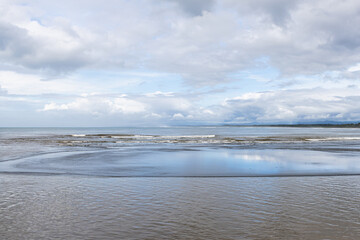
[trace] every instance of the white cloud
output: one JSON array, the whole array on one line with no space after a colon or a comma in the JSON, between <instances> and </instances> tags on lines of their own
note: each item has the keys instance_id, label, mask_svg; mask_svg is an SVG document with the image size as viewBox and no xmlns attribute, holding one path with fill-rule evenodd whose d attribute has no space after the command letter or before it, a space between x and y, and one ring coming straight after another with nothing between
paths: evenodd
<instances>
[{"instance_id":1,"label":"white cloud","mask_svg":"<svg viewBox=\"0 0 360 240\"><path fill-rule=\"evenodd\" d=\"M319 88L313 89L305 89L293 90L275 91L252 94L247 94L231 99L229 99L224 102L222 111L230 117L224 120L230 122L249 123L262 123L283 122L283 123L315 121L357 121L360 116L360 107L357 103L360 99L360 94L357 88L329 89Z\"/></svg>"},{"instance_id":2,"label":"white cloud","mask_svg":"<svg viewBox=\"0 0 360 240\"><path fill-rule=\"evenodd\" d=\"M156 92L144 94L149 97L163 96L168 97L174 96L174 93L172 92L166 92L156 91Z\"/></svg>"},{"instance_id":3,"label":"white cloud","mask_svg":"<svg viewBox=\"0 0 360 240\"><path fill-rule=\"evenodd\" d=\"M212 124L233 123L237 124L252 123L260 124L269 123L293 123L331 121L357 121L360 117L360 108L358 104L360 97L358 88L354 87L347 88L335 88L327 89L323 88L287 90L247 93L234 98L230 98L211 106L202 106L196 101L192 101L187 97L176 94L168 95L159 94L125 95L84 94L74 97L58 95L56 99L50 96L46 100L37 95L22 96L11 94L1 95L0 108L2 113L10 119L10 113L14 114L14 110L28 113L35 108L39 111L31 113L31 121L27 121L25 125L36 125L40 122L50 122L54 125L69 126L73 125L72 118L77 120L76 126L86 125L105 126L147 125L178 124Z\"/></svg>"},{"instance_id":4,"label":"white cloud","mask_svg":"<svg viewBox=\"0 0 360 240\"><path fill-rule=\"evenodd\" d=\"M160 1L111 1L106 4L98 0L73 2L65 0L60 4L53 2L38 0L20 4L16 1L5 1L0 16L0 36L2 40L0 46L0 59L9 65L32 69L50 74L70 73L78 69L112 68L120 71L126 69L136 70L143 67L158 71L176 73L193 85L216 84L231 80L229 74L252 67L259 67L257 60L267 56L269 64L276 68L285 76L321 74L326 71L344 71L360 61L360 32L354 23L359 22L360 2L355 0L337 1L288 1L280 0L268 2L263 0L249 1ZM79 14L79 9L83 12L88 14Z\"/></svg>"},{"instance_id":5,"label":"white cloud","mask_svg":"<svg viewBox=\"0 0 360 240\"><path fill-rule=\"evenodd\" d=\"M157 94L151 94L135 95L131 96L127 95L112 96L96 95L83 95L67 102L62 101L57 103L53 102L44 104L37 112L57 112L64 116L79 115L88 120L101 117L112 119L113 123L117 119L127 120L129 124L133 120L140 120L147 122L147 124L160 123L169 123L174 120L197 121L203 120L208 116L214 116L214 113L210 110L199 107L196 103L192 103L187 99L180 96L159 93Z\"/></svg>"},{"instance_id":6,"label":"white cloud","mask_svg":"<svg viewBox=\"0 0 360 240\"><path fill-rule=\"evenodd\" d=\"M110 125L120 118L130 122L139 119L146 121L213 123L232 122L248 123L314 121L323 120L355 121L359 119L358 99L360 50L360 29L356 25L360 20L360 2L356 0L321 0L317 1L279 0L270 1L264 0L218 0L204 1L110 0L106 2L95 0L61 1L29 0L0 0L0 94L2 98L2 115L12 111L22 112L23 108L18 102L26 103L27 111L34 114L33 119L44 119L52 114L59 116L71 116L78 113L78 121L97 117ZM215 92L220 88L229 89L236 85L241 93L249 91L241 96L235 89L227 90L220 94ZM256 84L269 91L261 93ZM223 103L213 103L221 99L225 99ZM242 83L251 85L248 90ZM203 91L209 94L195 94Z\"/></svg>"},{"instance_id":7,"label":"white cloud","mask_svg":"<svg viewBox=\"0 0 360 240\"><path fill-rule=\"evenodd\" d=\"M182 115L184 114L178 113L175 114L171 117L174 119L183 119L186 118Z\"/></svg>"},{"instance_id":8,"label":"white cloud","mask_svg":"<svg viewBox=\"0 0 360 240\"><path fill-rule=\"evenodd\" d=\"M348 71L351 72L356 72L360 71L360 63L357 63L357 64L348 68Z\"/></svg>"},{"instance_id":9,"label":"white cloud","mask_svg":"<svg viewBox=\"0 0 360 240\"><path fill-rule=\"evenodd\" d=\"M48 111L59 110L61 111L66 110L95 115L103 114L108 115L121 113L122 114L133 114L140 113L145 111L145 104L123 97L111 98L106 98L95 96L88 97L84 97L75 99L74 101L69 103L63 104L50 103L45 105L40 111Z\"/></svg>"},{"instance_id":10,"label":"white cloud","mask_svg":"<svg viewBox=\"0 0 360 240\"><path fill-rule=\"evenodd\" d=\"M42 111L69 111L69 113L78 112L83 114L96 115L105 115L109 116L113 115L130 116L135 114L139 117L145 119L169 123L174 120L176 121L180 120L184 123L195 121L205 123L289 123L319 121L356 121L360 116L360 108L357 103L360 99L360 94L357 88L330 89L320 88L314 89L288 90L255 93L249 93L230 99L226 99L223 103L205 108L201 107L195 103L191 104L187 99L175 96L166 96L162 95L152 96L146 95L136 96L114 97L89 96L76 99L71 102L63 104L50 103L45 105Z\"/></svg>"}]
</instances>

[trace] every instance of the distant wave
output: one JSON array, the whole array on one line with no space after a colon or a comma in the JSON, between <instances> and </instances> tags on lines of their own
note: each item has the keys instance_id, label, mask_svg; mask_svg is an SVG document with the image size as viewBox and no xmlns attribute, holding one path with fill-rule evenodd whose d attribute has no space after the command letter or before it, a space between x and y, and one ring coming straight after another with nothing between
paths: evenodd
<instances>
[{"instance_id":1,"label":"distant wave","mask_svg":"<svg viewBox=\"0 0 360 240\"><path fill-rule=\"evenodd\" d=\"M61 135L44 135L10 138L0 140L4 143L31 143L60 146L87 147L98 147L105 148L120 147L124 145L160 144L193 144L197 145L201 144L206 145L212 145L216 146L227 145L249 147L254 145L259 146L267 144L271 144L275 146L281 146L281 144L301 144L314 147L319 144L333 142L342 145L347 142L352 142L356 144L360 144L360 136L356 135L335 136L327 135L323 136L319 135L287 135L265 136L231 136L211 134L198 135L162 135L140 134L83 134L73 133L75 134Z\"/></svg>"},{"instance_id":2,"label":"distant wave","mask_svg":"<svg viewBox=\"0 0 360 240\"><path fill-rule=\"evenodd\" d=\"M26 137L10 139L7 141L32 142L60 145L91 147L113 147L120 144L130 145L133 144L196 144L219 145L238 145L267 144L281 144L304 143L339 142L352 142L360 141L360 136L296 136L292 135L266 136L225 136L212 134L206 135L153 135L131 134L72 134L70 135L61 135Z\"/></svg>"}]
</instances>

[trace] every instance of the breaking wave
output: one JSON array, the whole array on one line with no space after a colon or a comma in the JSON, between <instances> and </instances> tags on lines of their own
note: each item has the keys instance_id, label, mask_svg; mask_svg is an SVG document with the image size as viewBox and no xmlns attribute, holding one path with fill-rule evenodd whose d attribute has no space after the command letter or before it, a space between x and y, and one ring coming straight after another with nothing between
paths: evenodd
<instances>
[{"instance_id":1,"label":"breaking wave","mask_svg":"<svg viewBox=\"0 0 360 240\"><path fill-rule=\"evenodd\" d=\"M278 145L283 144L302 143L306 144L323 143L332 143L351 142L358 143L360 140L360 136L293 136L295 135L287 136L282 135L278 136L225 136L212 134L206 135L153 135L131 134L70 134L68 135L61 135L39 136L15 138L3 140L4 141L24 143L29 142L67 146L98 147L113 147L117 145L157 144L194 144L217 145L250 145L273 144Z\"/></svg>"}]
</instances>

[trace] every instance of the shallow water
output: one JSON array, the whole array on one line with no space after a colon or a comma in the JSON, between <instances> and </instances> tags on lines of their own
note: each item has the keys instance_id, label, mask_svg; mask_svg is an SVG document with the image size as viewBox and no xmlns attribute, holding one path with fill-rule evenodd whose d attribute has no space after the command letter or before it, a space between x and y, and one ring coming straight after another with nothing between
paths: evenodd
<instances>
[{"instance_id":1,"label":"shallow water","mask_svg":"<svg viewBox=\"0 0 360 240\"><path fill-rule=\"evenodd\" d=\"M303 150L268 149L264 150L224 149L212 149L204 148L198 149L171 148L163 149L149 149L133 151L129 150L124 151L112 150L58 152L41 154L0 163L1 172L6 173L58 174L123 177L201 177L256 176L296 176L319 175L356 175L360 173L360 158L355 154L351 154Z\"/></svg>"},{"instance_id":2,"label":"shallow water","mask_svg":"<svg viewBox=\"0 0 360 240\"><path fill-rule=\"evenodd\" d=\"M0 196L0 232L3 239L360 239L360 176L319 177L223 178L113 178L69 176L56 176L12 175L2 174L0 178L1 191Z\"/></svg>"},{"instance_id":3,"label":"shallow water","mask_svg":"<svg viewBox=\"0 0 360 240\"><path fill-rule=\"evenodd\" d=\"M360 239L360 129L283 128L189 127L173 128L72 128L0 129L0 237L4 239Z\"/></svg>"},{"instance_id":4,"label":"shallow water","mask_svg":"<svg viewBox=\"0 0 360 240\"><path fill-rule=\"evenodd\" d=\"M71 175L108 176L242 176L275 176L298 175L331 175L360 174L360 129L285 128L254 127L179 127L177 128L74 128L0 129L0 173L67 174Z\"/></svg>"}]
</instances>

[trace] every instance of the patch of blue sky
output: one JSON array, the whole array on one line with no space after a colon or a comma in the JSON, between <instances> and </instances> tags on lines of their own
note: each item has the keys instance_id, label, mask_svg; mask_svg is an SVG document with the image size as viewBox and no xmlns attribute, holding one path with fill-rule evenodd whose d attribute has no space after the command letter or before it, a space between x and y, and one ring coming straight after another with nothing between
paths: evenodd
<instances>
[{"instance_id":1,"label":"patch of blue sky","mask_svg":"<svg viewBox=\"0 0 360 240\"><path fill-rule=\"evenodd\" d=\"M45 26L40 18L36 17L31 17L30 20L32 22L37 22L39 25L44 26Z\"/></svg>"}]
</instances>

